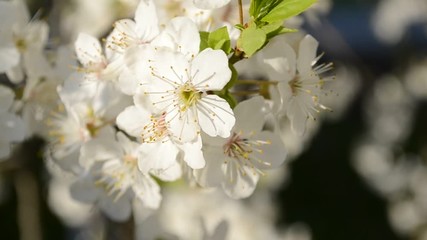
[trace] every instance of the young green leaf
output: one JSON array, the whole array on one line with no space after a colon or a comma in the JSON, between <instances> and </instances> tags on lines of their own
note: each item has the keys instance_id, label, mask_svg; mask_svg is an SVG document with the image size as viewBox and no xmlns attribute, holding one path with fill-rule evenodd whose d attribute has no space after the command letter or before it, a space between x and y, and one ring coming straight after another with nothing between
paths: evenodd
<instances>
[{"instance_id":1,"label":"young green leaf","mask_svg":"<svg viewBox=\"0 0 427 240\"><path fill-rule=\"evenodd\" d=\"M267 39L266 33L261 29L256 28L256 24L252 24L251 26L243 30L237 43L238 47L244 51L246 57L250 57L251 56L259 50L265 43Z\"/></svg>"},{"instance_id":2,"label":"young green leaf","mask_svg":"<svg viewBox=\"0 0 427 240\"><path fill-rule=\"evenodd\" d=\"M231 44L228 32L227 27L223 27L218 29L210 33L208 39L208 46L214 49L219 50L223 50L228 55L231 51Z\"/></svg>"},{"instance_id":3,"label":"young green leaf","mask_svg":"<svg viewBox=\"0 0 427 240\"><path fill-rule=\"evenodd\" d=\"M266 22L273 22L282 21L293 16L295 16L299 14L307 9L318 0L283 0L263 17L262 17L261 21Z\"/></svg>"},{"instance_id":4,"label":"young green leaf","mask_svg":"<svg viewBox=\"0 0 427 240\"><path fill-rule=\"evenodd\" d=\"M209 47L208 42L209 37L210 33L208 32L201 31L199 32L200 38L200 51L201 51Z\"/></svg>"}]
</instances>

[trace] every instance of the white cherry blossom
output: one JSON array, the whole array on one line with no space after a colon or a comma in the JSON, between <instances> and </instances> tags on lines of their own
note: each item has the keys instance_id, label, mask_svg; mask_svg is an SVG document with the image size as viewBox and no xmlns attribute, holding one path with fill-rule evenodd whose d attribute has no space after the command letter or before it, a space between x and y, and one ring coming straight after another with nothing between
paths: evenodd
<instances>
[{"instance_id":1,"label":"white cherry blossom","mask_svg":"<svg viewBox=\"0 0 427 240\"><path fill-rule=\"evenodd\" d=\"M80 160L88 164L93 163L89 172L82 174L80 179L75 182L71 188L71 192L73 197L83 202L92 203L96 202L102 210L105 213L111 218L118 221L126 220L130 216L132 209L137 203L147 208L155 209L159 207L161 199L160 189L156 182L150 176L139 171L137 164L137 154L139 144L131 141L123 134L119 132L117 135L117 140L109 139L100 139L93 141L90 146L86 146L85 153Z\"/></svg>"},{"instance_id":2,"label":"white cherry blossom","mask_svg":"<svg viewBox=\"0 0 427 240\"><path fill-rule=\"evenodd\" d=\"M280 96L279 113L285 115L289 118L293 132L299 135L304 134L306 125L307 118L316 119L315 115L322 110L328 110L330 109L321 104L321 98L324 93L323 88L324 83L332 78L329 77L321 78L321 74L330 70L333 64L323 64L313 67L322 55L316 57L318 43L312 36L308 35L301 40L299 45L298 58L291 46L284 42L280 41L272 41L270 48L264 49L263 54L266 69L270 79L278 82L277 89Z\"/></svg>"},{"instance_id":3,"label":"white cherry blossom","mask_svg":"<svg viewBox=\"0 0 427 240\"><path fill-rule=\"evenodd\" d=\"M150 43L159 33L158 18L156 12L156 8L152 0L141 0L139 3L135 13L135 17L134 20L128 19L123 19L115 22L113 31L109 35L106 40L106 51L107 55L112 55L117 54L122 55L126 49L135 46Z\"/></svg>"},{"instance_id":4,"label":"white cherry blossom","mask_svg":"<svg viewBox=\"0 0 427 240\"><path fill-rule=\"evenodd\" d=\"M47 24L43 21L31 20L26 6L22 1L19 0L15 1L0 1L0 73L6 73L10 81L14 83L20 83L24 78L24 74L23 69L34 63L28 59L33 53L42 51L47 41L49 28Z\"/></svg>"},{"instance_id":5,"label":"white cherry blossom","mask_svg":"<svg viewBox=\"0 0 427 240\"><path fill-rule=\"evenodd\" d=\"M233 198L244 198L250 196L254 191L260 176L264 175L264 170L279 166L285 159L287 153L279 136L269 131L263 131L263 127L265 122L263 109L265 104L262 97L254 97L237 105L234 110L236 118L236 124L232 131L232 135L228 139L218 138L213 138L206 136L203 138L204 144L204 154L207 164L204 169L196 171L196 178L201 185L207 187L215 187L221 185L227 195Z\"/></svg>"},{"instance_id":6,"label":"white cherry blossom","mask_svg":"<svg viewBox=\"0 0 427 240\"><path fill-rule=\"evenodd\" d=\"M169 129L169 125L166 121L166 113L159 111L152 107L144 93L143 92L134 97L135 106L127 107L117 118L117 125L124 130L130 135L136 137L141 143L140 150L141 154L139 158L139 166L142 172L146 172L153 170L158 170L162 171L170 168L177 164L178 154L182 151L184 155L183 160L192 168L196 169L204 167L205 164L201 150L202 143L200 137L194 141L183 143L178 140Z\"/></svg>"},{"instance_id":7,"label":"white cherry blossom","mask_svg":"<svg viewBox=\"0 0 427 240\"><path fill-rule=\"evenodd\" d=\"M165 113L165 122L170 132L180 141L185 142L194 141L200 133L200 129L211 136L215 136L228 137L235 121L232 110L227 102L223 99L210 93L210 91L220 91L227 83L231 77L231 71L228 66L228 59L224 52L219 50L205 49L197 55L191 60L188 60L186 56L178 52L174 52L164 48L156 48L152 49L146 49L134 52L137 55L146 56L129 67L139 79L144 79L140 86L144 89L143 94L147 95L153 107L157 109L160 113ZM213 65L208 65L209 62L216 63Z\"/></svg>"},{"instance_id":8,"label":"white cherry blossom","mask_svg":"<svg viewBox=\"0 0 427 240\"><path fill-rule=\"evenodd\" d=\"M77 38L75 42L75 51L78 59L81 65L77 70L85 74L85 78L90 81L98 82L103 80L106 81L116 81L122 67L123 63L122 59L114 59L111 52L106 52L110 55L104 55L102 46L98 39L90 35L84 33L80 33Z\"/></svg>"},{"instance_id":9,"label":"white cherry blossom","mask_svg":"<svg viewBox=\"0 0 427 240\"><path fill-rule=\"evenodd\" d=\"M226 5L231 1L229 0L193 0L196 7L203 9L213 9L222 7Z\"/></svg>"}]
</instances>

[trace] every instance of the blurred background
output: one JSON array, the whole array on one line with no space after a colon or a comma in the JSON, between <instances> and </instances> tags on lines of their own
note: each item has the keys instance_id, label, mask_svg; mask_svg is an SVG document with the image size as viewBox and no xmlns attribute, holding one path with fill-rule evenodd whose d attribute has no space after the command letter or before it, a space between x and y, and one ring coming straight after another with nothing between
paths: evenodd
<instances>
[{"instance_id":1,"label":"blurred background","mask_svg":"<svg viewBox=\"0 0 427 240\"><path fill-rule=\"evenodd\" d=\"M322 61L334 62L336 79L332 96L327 100L334 112L324 114L319 122L297 148L291 150L291 156L281 174L287 176L274 187L273 201L276 205L277 227L294 226L308 232L313 240L427 240L427 29L427 0L331 0L322 2L318 10L305 14L303 28L317 39L324 54ZM19 147L11 159L26 165L35 177L28 179L26 173L14 174L14 163L0 162L0 219L1 239L20 239L19 216L33 211L40 216L40 230L44 240L74 239L77 229L65 225L49 206L49 190L48 179L40 150L45 143L39 139L30 139ZM80 15L88 14L83 6L79 13L73 7L80 6L82 1L30 0L28 4L33 15L37 12L50 23L55 23L61 14L66 14L68 19L52 29L50 33L61 41L75 34L72 28L100 29L92 33L102 36L115 20L131 14L135 5L121 1L103 0L114 5L116 15L103 15L101 10L91 17L107 19L102 23L94 23L91 19L78 21ZM38 209L22 209L17 206L26 199L36 205ZM21 191L12 176L34 186ZM120 229L127 231L126 222ZM61 29L67 29L67 33L59 33Z\"/></svg>"}]
</instances>

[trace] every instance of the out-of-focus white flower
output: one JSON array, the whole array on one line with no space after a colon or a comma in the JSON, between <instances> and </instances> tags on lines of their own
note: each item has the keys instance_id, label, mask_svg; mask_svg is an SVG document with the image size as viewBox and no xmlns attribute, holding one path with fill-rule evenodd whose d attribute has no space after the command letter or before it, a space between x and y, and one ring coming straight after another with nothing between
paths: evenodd
<instances>
[{"instance_id":1,"label":"out-of-focus white flower","mask_svg":"<svg viewBox=\"0 0 427 240\"><path fill-rule=\"evenodd\" d=\"M265 103L262 97L254 97L249 100L239 103L234 110L236 118L236 123L229 138L213 138L209 137L203 138L204 146L204 153L207 163L206 167L196 172L198 182L203 186L208 187L215 187L221 185L227 195L233 198L244 198L250 196L253 192L259 179L259 176L264 174L263 170L269 169L279 166L286 159L286 151L279 136L271 132L262 130L265 122L264 115L262 110Z\"/></svg>"},{"instance_id":2,"label":"out-of-focus white flower","mask_svg":"<svg viewBox=\"0 0 427 240\"><path fill-rule=\"evenodd\" d=\"M36 133L40 136L47 137L47 130L45 120L49 117L49 113L57 106L59 99L56 89L61 83L71 75L72 71L70 67L76 64L72 57L73 55L68 47L62 46L54 53L53 61L46 56L41 51L31 55L30 59L33 63L30 68L27 68L27 78L26 83L21 101L23 103L22 112L23 119L26 123L28 131L28 137Z\"/></svg>"},{"instance_id":3,"label":"out-of-focus white flower","mask_svg":"<svg viewBox=\"0 0 427 240\"><path fill-rule=\"evenodd\" d=\"M406 73L404 77L404 82L405 86L407 89L412 95L413 96L417 98L424 99L427 97L427 59L423 59L425 60L418 63L412 64L411 66Z\"/></svg>"},{"instance_id":4,"label":"out-of-focus white flower","mask_svg":"<svg viewBox=\"0 0 427 240\"><path fill-rule=\"evenodd\" d=\"M376 12L373 16L372 22L374 31L378 38L386 43L395 44L400 40L410 25L422 22L427 24L427 15L425 14L427 11L427 2L423 0L384 0L379 2Z\"/></svg>"},{"instance_id":5,"label":"out-of-focus white flower","mask_svg":"<svg viewBox=\"0 0 427 240\"><path fill-rule=\"evenodd\" d=\"M248 205L241 201L234 200L229 198L220 191L203 191L178 187L171 188L166 187L164 190L164 197L161 208L151 217L143 221L137 219L136 223L137 227L137 239L152 240L162 236L168 239L181 239L185 240L208 239L219 239L223 240L242 239L248 240L257 239L269 239L273 240L284 239L282 234L277 231L274 227L274 219L256 210L261 208ZM257 204L270 204L265 202L260 202ZM284 238L287 240L296 240L292 238Z\"/></svg>"},{"instance_id":6,"label":"out-of-focus white flower","mask_svg":"<svg viewBox=\"0 0 427 240\"><path fill-rule=\"evenodd\" d=\"M0 0L0 73L6 73L10 81L14 83L19 83L24 79L23 68L35 63L28 59L33 53L42 51L47 41L49 28L45 22L33 20L30 20L30 16L25 4L20 0L18 0L9 2Z\"/></svg>"},{"instance_id":7,"label":"out-of-focus white flower","mask_svg":"<svg viewBox=\"0 0 427 240\"><path fill-rule=\"evenodd\" d=\"M111 218L118 221L123 221L129 217L135 204L139 204L147 208L154 209L158 208L161 200L160 189L156 182L150 176L139 171L137 161L137 153L139 144L131 141L122 133L117 133L117 141L110 139L98 139L93 141L89 144L85 145L80 160L83 165L92 165L89 171L82 174L79 180L74 183L71 188L71 192L73 197L83 202L92 203L96 202L102 210Z\"/></svg>"},{"instance_id":8,"label":"out-of-focus white flower","mask_svg":"<svg viewBox=\"0 0 427 240\"><path fill-rule=\"evenodd\" d=\"M279 112L283 112L290 119L292 131L301 136L305 131L307 119L316 119L315 115L321 110L329 109L320 102L321 98L324 93L322 88L325 82L329 78L321 78L320 74L330 70L332 65L330 64L323 64L313 67L320 58L320 56L316 57L318 42L312 36L308 35L299 43L298 59L294 50L286 42L273 41L269 44L274 45L262 52L266 64L264 65L271 80L278 81L277 89L280 95Z\"/></svg>"},{"instance_id":9,"label":"out-of-focus white flower","mask_svg":"<svg viewBox=\"0 0 427 240\"><path fill-rule=\"evenodd\" d=\"M59 107L57 111L53 111L50 118L47 120L47 124L50 129L49 133L51 142L50 152L50 156L57 160L60 165L68 170L78 165L77 161L81 146L91 140L98 137L112 137L111 133L113 132L112 125L119 112L128 105L127 99L116 90L112 84L105 82L90 82L86 81L82 78L71 78L66 80L63 86L59 88L58 92L63 105Z\"/></svg>"},{"instance_id":10,"label":"out-of-focus white flower","mask_svg":"<svg viewBox=\"0 0 427 240\"><path fill-rule=\"evenodd\" d=\"M203 9L213 9L222 7L226 5L231 1L229 0L193 0L196 7Z\"/></svg>"},{"instance_id":11,"label":"out-of-focus white flower","mask_svg":"<svg viewBox=\"0 0 427 240\"><path fill-rule=\"evenodd\" d=\"M410 133L411 124L414 114L414 103L406 90L403 86L400 80L393 76L385 76L378 80L375 85L372 97L367 100L365 104L366 113L368 124L371 126L370 135L375 138L377 142L382 142L386 144L395 144L404 141Z\"/></svg>"},{"instance_id":12,"label":"out-of-focus white flower","mask_svg":"<svg viewBox=\"0 0 427 240\"><path fill-rule=\"evenodd\" d=\"M126 49L151 42L159 33L158 18L156 12L156 8L152 0L141 0L136 10L135 15L135 21L128 19L123 19L115 22L113 31L109 35L106 40L106 51L107 55L111 55L118 54L122 55Z\"/></svg>"},{"instance_id":13,"label":"out-of-focus white flower","mask_svg":"<svg viewBox=\"0 0 427 240\"><path fill-rule=\"evenodd\" d=\"M82 66L83 67L78 68L79 71L85 74L85 78L89 81L116 81L120 73L120 69L123 68L123 61L113 58L114 56L112 52L108 50L109 55L104 56L102 46L99 40L89 35L84 33L80 33L75 43L75 51L78 59Z\"/></svg>"},{"instance_id":14,"label":"out-of-focus white flower","mask_svg":"<svg viewBox=\"0 0 427 240\"><path fill-rule=\"evenodd\" d=\"M61 36L65 39L75 39L80 32L84 32L99 37L103 36L108 31L109 31L114 21L118 19L132 16L140 0L113 0L106 2L103 0L93 0L89 1L83 0L70 0L72 1L62 2L59 5L61 9L60 15L61 19L59 28Z\"/></svg>"},{"instance_id":15,"label":"out-of-focus white flower","mask_svg":"<svg viewBox=\"0 0 427 240\"><path fill-rule=\"evenodd\" d=\"M0 84L0 138L0 159L6 158L10 155L11 151L11 143L23 141L26 134L26 130L25 125L21 118L9 111L14 101L14 94L12 90Z\"/></svg>"},{"instance_id":16,"label":"out-of-focus white flower","mask_svg":"<svg viewBox=\"0 0 427 240\"><path fill-rule=\"evenodd\" d=\"M69 190L72 183L76 178L72 173L64 171L60 166L50 159L45 160L46 165L45 165L51 176L49 184L48 203L52 211L67 225L73 227L79 227L85 224L87 224L93 212L91 210L92 206L78 201L72 198ZM80 214L76 214L77 211Z\"/></svg>"}]
</instances>

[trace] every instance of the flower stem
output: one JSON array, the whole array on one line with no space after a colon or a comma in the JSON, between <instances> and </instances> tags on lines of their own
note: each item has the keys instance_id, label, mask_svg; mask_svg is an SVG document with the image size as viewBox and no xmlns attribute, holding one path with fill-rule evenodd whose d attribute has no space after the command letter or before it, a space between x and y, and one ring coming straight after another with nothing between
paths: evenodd
<instances>
[{"instance_id":1,"label":"flower stem","mask_svg":"<svg viewBox=\"0 0 427 240\"><path fill-rule=\"evenodd\" d=\"M239 17L240 23L241 25L245 24L243 22L243 7L242 0L238 0L239 12Z\"/></svg>"},{"instance_id":2,"label":"flower stem","mask_svg":"<svg viewBox=\"0 0 427 240\"><path fill-rule=\"evenodd\" d=\"M260 85L258 86L267 85L277 85L278 83L278 81L269 81L253 80L238 80L236 84L245 85Z\"/></svg>"}]
</instances>

